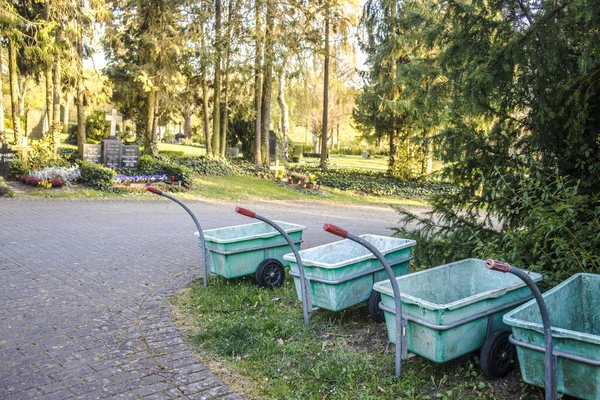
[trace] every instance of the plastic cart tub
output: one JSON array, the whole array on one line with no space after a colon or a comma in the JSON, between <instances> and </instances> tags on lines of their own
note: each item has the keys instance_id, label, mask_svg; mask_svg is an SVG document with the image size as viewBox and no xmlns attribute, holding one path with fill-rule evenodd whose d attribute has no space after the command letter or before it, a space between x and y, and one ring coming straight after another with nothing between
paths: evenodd
<instances>
[{"instance_id":1,"label":"plastic cart tub","mask_svg":"<svg viewBox=\"0 0 600 400\"><path fill-rule=\"evenodd\" d=\"M257 266L267 260L276 260L282 264L284 254L290 252L290 246L280 233L267 223L261 222L203 231L207 250L210 255L210 272L219 276L229 279L254 274L257 270ZM292 239L299 250L302 240L302 234L305 226L279 221L275 221Z\"/></svg>"},{"instance_id":2,"label":"plastic cart tub","mask_svg":"<svg viewBox=\"0 0 600 400\"><path fill-rule=\"evenodd\" d=\"M542 295L549 310L552 332L553 353L556 358L556 388L558 392L584 399L600 399L600 275L581 273L573 276ZM542 387L545 386L544 338L541 318L537 304L533 301L527 303L505 315L504 322L512 327L513 332L511 342L516 345L521 372L524 382Z\"/></svg>"},{"instance_id":3,"label":"plastic cart tub","mask_svg":"<svg viewBox=\"0 0 600 400\"><path fill-rule=\"evenodd\" d=\"M343 240L304 250L299 252L304 269L305 278L309 283L310 306L335 311L339 311L368 300L373 290L373 284L388 277L383 267L374 255L364 247L348 239ZM373 244L385 257L391 266L396 276L406 274L408 270L412 247L417 243L413 240L373 235L361 235L360 237ZM298 267L294 254L286 254L283 259L290 263L291 268L290 275L293 276L299 299L302 300L302 295Z\"/></svg>"},{"instance_id":4,"label":"plastic cart tub","mask_svg":"<svg viewBox=\"0 0 600 400\"><path fill-rule=\"evenodd\" d=\"M508 274L499 274L486 268L482 259L466 259L396 278L401 293L402 315L408 321L406 334L408 350L432 361L442 363L461 356L484 346L488 337L494 339L493 333L510 330L502 321L503 314L531 299L531 292L518 277ZM395 344L396 333L395 320L395 305L390 280L375 283L374 289L381 293L382 301L381 307L384 311L389 340ZM540 274L530 273L533 280L537 282L542 278Z\"/></svg>"}]
</instances>

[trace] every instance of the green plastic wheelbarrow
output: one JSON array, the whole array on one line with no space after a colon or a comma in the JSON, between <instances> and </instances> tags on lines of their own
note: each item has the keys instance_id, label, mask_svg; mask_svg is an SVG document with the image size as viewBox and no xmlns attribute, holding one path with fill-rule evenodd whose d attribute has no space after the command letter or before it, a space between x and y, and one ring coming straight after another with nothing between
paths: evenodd
<instances>
[{"instance_id":1,"label":"green plastic wheelbarrow","mask_svg":"<svg viewBox=\"0 0 600 400\"><path fill-rule=\"evenodd\" d=\"M547 309L551 311L548 317L549 321L544 324L537 302L531 301L504 315L504 322L512 327L511 342L516 346L522 378L527 383L546 388L547 392L557 392L584 399L600 399L600 274L579 273L574 275L557 286L541 295ZM552 376L548 375L544 365L549 353L552 358L545 363L550 364ZM545 341L549 340L544 334L551 332L550 353L546 350ZM554 381L548 386L549 379ZM551 325L545 329L544 325Z\"/></svg>"},{"instance_id":2,"label":"green plastic wheelbarrow","mask_svg":"<svg viewBox=\"0 0 600 400\"><path fill-rule=\"evenodd\" d=\"M283 261L283 256L290 251L290 246L284 237L271 225L265 222L252 223L209 230L204 231L204 238L206 249L210 257L210 272L227 279L237 278L254 274L258 285L266 287L278 287L285 281L285 273ZM290 236L298 250L302 241L302 236L305 226L279 221L270 221L276 224ZM199 237L199 232L195 235Z\"/></svg>"},{"instance_id":3,"label":"green plastic wheelbarrow","mask_svg":"<svg viewBox=\"0 0 600 400\"><path fill-rule=\"evenodd\" d=\"M302 234L305 226L277 221L273 221L265 217L260 217L262 222L203 231L198 220L190 208L183 202L177 198L155 187L149 186L145 188L150 192L167 198L179 204L190 216L193 220L197 229L195 233L199 240L199 246L203 251L204 265L203 284L207 286L209 272L227 279L235 278L254 274L258 285L272 288L281 286L285 279L285 270L283 264L283 255L290 251L297 251L302 243ZM254 217L256 213L237 207L235 212Z\"/></svg>"},{"instance_id":4,"label":"green plastic wheelbarrow","mask_svg":"<svg viewBox=\"0 0 600 400\"><path fill-rule=\"evenodd\" d=\"M481 348L481 367L486 376L494 378L506 375L513 368L514 348L509 342L510 328L502 322L502 315L531 299L531 292L519 278L508 274L499 274L485 268L483 259L467 259L399 277L396 280L400 293L403 319L407 320L402 337L407 350L437 363L446 362ZM396 345L395 302L390 282L386 280L374 284L374 289L381 294L382 300L379 306L384 312L389 340ZM536 283L542 279L541 275L533 272L529 274Z\"/></svg>"},{"instance_id":5,"label":"green plastic wheelbarrow","mask_svg":"<svg viewBox=\"0 0 600 400\"><path fill-rule=\"evenodd\" d=\"M383 322L383 314L377 306L380 300L379 292L373 291L373 283L389 278L382 265L373 253L361 245L349 239L344 239L339 241L299 251L304 271L304 278L307 284L308 299L307 303L311 311L317 309L325 309L336 312L369 300L369 314L374 321ZM405 275L408 271L412 247L416 244L414 240L374 235L361 235L360 238L373 245L385 258L390 265L395 276ZM303 300L300 274L296 257L292 254L286 254L283 258L291 265L290 274L294 279L299 300Z\"/></svg>"}]
</instances>

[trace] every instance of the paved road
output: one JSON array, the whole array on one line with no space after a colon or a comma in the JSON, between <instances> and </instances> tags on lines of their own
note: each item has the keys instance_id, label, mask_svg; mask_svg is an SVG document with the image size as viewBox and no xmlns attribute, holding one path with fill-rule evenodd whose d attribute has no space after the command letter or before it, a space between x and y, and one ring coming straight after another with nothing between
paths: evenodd
<instances>
[{"instance_id":1,"label":"paved road","mask_svg":"<svg viewBox=\"0 0 600 400\"><path fill-rule=\"evenodd\" d=\"M181 287L201 275L200 252L193 234L195 227L190 217L176 204L163 198L152 201L133 201L69 199L0 199L0 398L14 399L123 398L163 399L180 398L233 400L241 398L206 369L188 349L171 321L168 299ZM324 222L337 224L356 233L392 234L389 227L396 225L398 218L391 208L295 203L246 202L240 205L272 218L306 225L304 248L338 240L321 229ZM249 223L249 219L235 213L233 202L187 202L205 229Z\"/></svg>"}]
</instances>

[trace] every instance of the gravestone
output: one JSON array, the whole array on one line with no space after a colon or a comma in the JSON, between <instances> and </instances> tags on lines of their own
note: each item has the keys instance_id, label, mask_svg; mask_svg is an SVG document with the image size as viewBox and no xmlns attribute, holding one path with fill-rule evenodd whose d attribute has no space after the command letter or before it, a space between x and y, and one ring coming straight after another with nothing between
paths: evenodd
<instances>
[{"instance_id":1,"label":"gravestone","mask_svg":"<svg viewBox=\"0 0 600 400\"><path fill-rule=\"evenodd\" d=\"M0 148L0 176L4 177L8 176L9 170L8 164L15 158L16 152L11 149L5 142Z\"/></svg>"},{"instance_id":2,"label":"gravestone","mask_svg":"<svg viewBox=\"0 0 600 400\"><path fill-rule=\"evenodd\" d=\"M102 141L102 161L105 166L111 168L120 168L122 160L122 142L116 138L116 130L117 122L122 120L122 117L118 115L116 109L112 109L111 113L105 115L105 119L111 122L109 138Z\"/></svg>"},{"instance_id":3,"label":"gravestone","mask_svg":"<svg viewBox=\"0 0 600 400\"><path fill-rule=\"evenodd\" d=\"M82 156L83 160L96 164L102 163L102 145L96 144L83 144L83 154Z\"/></svg>"},{"instance_id":4,"label":"gravestone","mask_svg":"<svg viewBox=\"0 0 600 400\"><path fill-rule=\"evenodd\" d=\"M116 130L117 122L122 120L122 117L117 114L114 108L110 114L106 114L106 119L111 122L111 126L110 135L108 139L102 141L102 145L88 144L84 144L82 158L86 161L98 164L102 164L107 167L112 168L136 168L139 161L139 147L136 145L124 145L121 141L116 138Z\"/></svg>"},{"instance_id":5,"label":"gravestone","mask_svg":"<svg viewBox=\"0 0 600 400\"><path fill-rule=\"evenodd\" d=\"M121 168L122 153L122 149L123 145L121 141L116 139L110 139L110 138L103 141L102 146L102 157L103 163L106 167L113 168Z\"/></svg>"},{"instance_id":6,"label":"gravestone","mask_svg":"<svg viewBox=\"0 0 600 400\"><path fill-rule=\"evenodd\" d=\"M122 159L121 166L124 168L136 168L139 160L139 147L136 145L122 145Z\"/></svg>"},{"instance_id":7,"label":"gravestone","mask_svg":"<svg viewBox=\"0 0 600 400\"><path fill-rule=\"evenodd\" d=\"M31 108L26 114L26 128L27 126L26 136L32 139L42 139L44 131L44 129L46 114L45 110L41 110L36 108Z\"/></svg>"},{"instance_id":8,"label":"gravestone","mask_svg":"<svg viewBox=\"0 0 600 400\"><path fill-rule=\"evenodd\" d=\"M122 120L122 116L118 116L116 109L112 109L111 113L109 114L105 114L105 118L106 120L111 122L109 139L116 139L116 132L117 122L123 121Z\"/></svg>"},{"instance_id":9,"label":"gravestone","mask_svg":"<svg viewBox=\"0 0 600 400\"><path fill-rule=\"evenodd\" d=\"M228 149L229 153L232 158L237 158L239 155L239 148L235 147L228 147Z\"/></svg>"},{"instance_id":10,"label":"gravestone","mask_svg":"<svg viewBox=\"0 0 600 400\"><path fill-rule=\"evenodd\" d=\"M269 137L269 155L271 160L276 160L277 158L278 153L277 138L275 134L270 132Z\"/></svg>"}]
</instances>

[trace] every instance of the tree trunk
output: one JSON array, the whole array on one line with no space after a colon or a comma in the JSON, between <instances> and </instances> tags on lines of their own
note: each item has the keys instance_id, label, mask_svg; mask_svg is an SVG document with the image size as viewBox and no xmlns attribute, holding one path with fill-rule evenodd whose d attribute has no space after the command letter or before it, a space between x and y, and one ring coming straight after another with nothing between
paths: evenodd
<instances>
[{"instance_id":1,"label":"tree trunk","mask_svg":"<svg viewBox=\"0 0 600 400\"><path fill-rule=\"evenodd\" d=\"M328 123L328 105L329 83L329 64L330 60L329 47L329 35L330 25L329 4L326 0L325 13L325 48L324 71L323 70L324 78L323 83L324 87L323 92L323 112L321 145L320 166L323 170L327 168L327 157L328 151L327 147Z\"/></svg>"},{"instance_id":2,"label":"tree trunk","mask_svg":"<svg viewBox=\"0 0 600 400\"><path fill-rule=\"evenodd\" d=\"M221 143L220 147L221 151L221 157L224 158L225 157L227 142L228 118L229 95L228 90L229 90L228 71L227 61L226 66L224 72L224 79L223 94L223 101L221 105L221 133L220 131L221 139Z\"/></svg>"},{"instance_id":3,"label":"tree trunk","mask_svg":"<svg viewBox=\"0 0 600 400\"><path fill-rule=\"evenodd\" d=\"M192 117L193 113L191 107L188 108L187 107L183 113L184 122L183 131L183 133L185 138L190 139L192 138Z\"/></svg>"},{"instance_id":4,"label":"tree trunk","mask_svg":"<svg viewBox=\"0 0 600 400\"><path fill-rule=\"evenodd\" d=\"M423 128L420 149L421 147L421 174L426 176L431 174L433 166L433 155L432 157L433 149L433 144L431 140L428 140L428 131Z\"/></svg>"},{"instance_id":5,"label":"tree trunk","mask_svg":"<svg viewBox=\"0 0 600 400\"><path fill-rule=\"evenodd\" d=\"M54 154L57 154L60 146L61 123L60 114L61 88L61 63L60 56L56 53L54 61L54 80L53 85L54 89L53 96L53 125L51 125L53 149ZM56 44L59 44L62 40L62 35L63 29L59 22L59 24L56 35Z\"/></svg>"},{"instance_id":6,"label":"tree trunk","mask_svg":"<svg viewBox=\"0 0 600 400\"><path fill-rule=\"evenodd\" d=\"M63 110L63 133L68 133L69 121L70 107L73 99L73 95L70 89L66 94L66 98Z\"/></svg>"},{"instance_id":7,"label":"tree trunk","mask_svg":"<svg viewBox=\"0 0 600 400\"><path fill-rule=\"evenodd\" d=\"M43 133L48 133L52 125L53 119L53 79L52 64L49 63L46 68L45 72L46 94L46 116L47 128L49 130Z\"/></svg>"},{"instance_id":8,"label":"tree trunk","mask_svg":"<svg viewBox=\"0 0 600 400\"><path fill-rule=\"evenodd\" d=\"M395 111L392 111L391 117L391 125L389 143L389 151L388 174L393 175L399 170L399 162L397 152L398 146L399 128L398 117ZM397 60L395 59L391 61L391 70L390 75L388 78L392 83L392 99L398 98L397 87L395 83L397 67ZM390 4L391 10L391 19L392 25L390 31L392 36L391 40L395 49L396 43L396 38L397 34L395 25L396 19L396 3Z\"/></svg>"},{"instance_id":9,"label":"tree trunk","mask_svg":"<svg viewBox=\"0 0 600 400\"><path fill-rule=\"evenodd\" d=\"M212 155L212 148L210 135L209 114L209 108L208 104L209 100L209 91L206 73L207 68L205 58L201 62L202 95L203 103L202 107L203 113L203 127L206 146L206 155L209 159ZM204 26L201 31L201 45L203 49L206 49L205 37Z\"/></svg>"},{"instance_id":10,"label":"tree trunk","mask_svg":"<svg viewBox=\"0 0 600 400\"><path fill-rule=\"evenodd\" d=\"M19 106L18 113L20 117L25 116L25 100L27 93L29 89L29 78L25 77L20 77L18 78L19 82Z\"/></svg>"},{"instance_id":11,"label":"tree trunk","mask_svg":"<svg viewBox=\"0 0 600 400\"><path fill-rule=\"evenodd\" d=\"M154 100L153 116L152 129L152 141L153 147L152 151L153 151L152 155L154 156L158 155L157 138L160 127L158 123L160 116L158 112L159 110L159 93L155 91ZM160 137L162 140L162 132L160 132Z\"/></svg>"},{"instance_id":12,"label":"tree trunk","mask_svg":"<svg viewBox=\"0 0 600 400\"><path fill-rule=\"evenodd\" d=\"M18 78L16 56L16 52L17 50L13 39L9 37L9 70L11 101L11 108L13 124L14 138L14 144L20 144L21 142L22 135L18 110L19 106L18 101Z\"/></svg>"},{"instance_id":13,"label":"tree trunk","mask_svg":"<svg viewBox=\"0 0 600 400\"><path fill-rule=\"evenodd\" d=\"M255 71L255 84L254 102L256 118L255 123L254 161L255 165L262 165L261 148L261 130L262 120L261 116L262 102L262 41L260 33L262 28L261 15L262 17L262 0L255 0L255 22L256 36L255 41L256 45L254 65Z\"/></svg>"},{"instance_id":14,"label":"tree trunk","mask_svg":"<svg viewBox=\"0 0 600 400\"><path fill-rule=\"evenodd\" d=\"M220 148L220 118L221 110L220 106L221 98L221 52L222 48L221 37L221 19L222 15L221 4L221 0L215 0L215 69L214 88L213 111L213 135L212 140L213 154L216 159L221 155Z\"/></svg>"},{"instance_id":15,"label":"tree trunk","mask_svg":"<svg viewBox=\"0 0 600 400\"><path fill-rule=\"evenodd\" d=\"M4 113L4 109L3 94L0 94L0 144L5 143L5 128ZM3 75L1 72L3 69L3 47L0 43L0 88L4 87L3 86ZM2 90L0 90L0 93L2 93Z\"/></svg>"},{"instance_id":16,"label":"tree trunk","mask_svg":"<svg viewBox=\"0 0 600 400\"><path fill-rule=\"evenodd\" d=\"M277 98L279 106L281 110L281 130L283 141L283 155L286 161L289 159L288 148L289 150L289 142L288 144L289 136L289 107L287 104L285 96L286 71L285 67L287 63L287 59L285 57L282 61L282 68L279 77L279 89Z\"/></svg>"},{"instance_id":17,"label":"tree trunk","mask_svg":"<svg viewBox=\"0 0 600 400\"><path fill-rule=\"evenodd\" d=\"M261 107L261 138L264 164L270 165L270 151L269 146L270 124L270 118L272 91L273 60L274 56L273 52L274 40L274 0L267 0L267 10L266 15L264 61L263 76L262 102Z\"/></svg>"},{"instance_id":18,"label":"tree trunk","mask_svg":"<svg viewBox=\"0 0 600 400\"><path fill-rule=\"evenodd\" d=\"M228 11L226 36L225 62L223 74L224 79L223 84L223 90L221 114L221 157L225 158L227 146L228 117L229 105L229 73L231 49L232 18L234 11L233 1L230 0L228 6Z\"/></svg>"},{"instance_id":19,"label":"tree trunk","mask_svg":"<svg viewBox=\"0 0 600 400\"><path fill-rule=\"evenodd\" d=\"M155 156L157 153L155 136L154 132L155 132L154 122L155 118L156 91L153 87L148 94L147 105L146 103L147 109L146 124L147 124L143 139L143 143L144 149L142 154L147 155Z\"/></svg>"},{"instance_id":20,"label":"tree trunk","mask_svg":"<svg viewBox=\"0 0 600 400\"><path fill-rule=\"evenodd\" d=\"M78 33L77 48L78 60L77 67L78 71L77 78L77 142L79 154L83 156L83 145L87 143L85 124L84 92L85 88L84 83L83 60L84 53L83 52L83 29L82 22L84 2L85 1L81 0L80 5L80 9L78 13Z\"/></svg>"}]
</instances>

